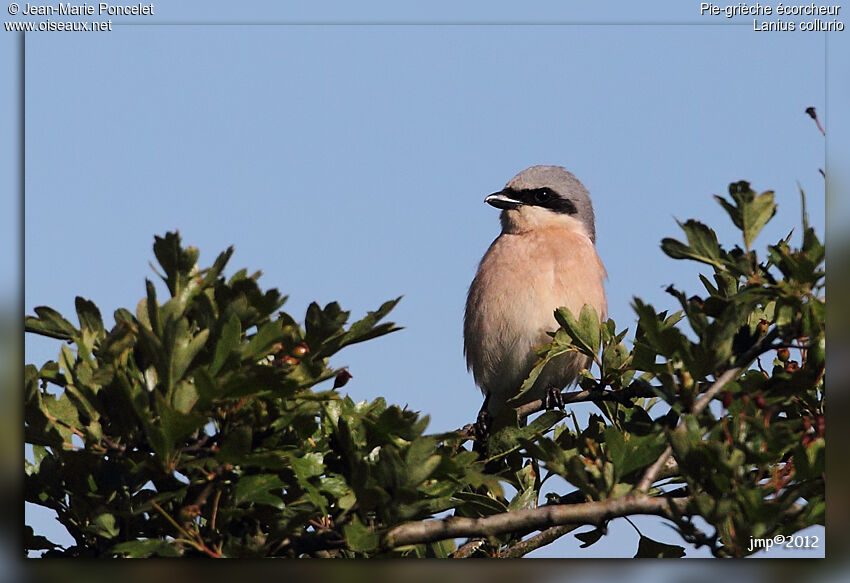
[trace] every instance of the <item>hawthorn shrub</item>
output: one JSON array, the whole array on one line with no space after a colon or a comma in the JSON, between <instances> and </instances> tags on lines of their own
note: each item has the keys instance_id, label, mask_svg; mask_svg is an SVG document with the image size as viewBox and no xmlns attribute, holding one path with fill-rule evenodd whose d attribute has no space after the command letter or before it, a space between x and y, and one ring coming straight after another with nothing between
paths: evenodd
<instances>
[{"instance_id":1,"label":"hawthorn shrub","mask_svg":"<svg viewBox=\"0 0 850 583\"><path fill-rule=\"evenodd\" d=\"M33 448L25 463L25 500L52 510L76 543L63 548L25 526L25 548L45 556L122 557L420 557L521 556L587 525L576 537L587 547L605 536L608 521L637 514L657 515L677 531L684 546L641 537L635 556L681 557L689 546L708 546L715 556L744 556L754 551L749 539L789 536L810 525L824 523L824 248L803 213L802 242L795 248L791 234L757 255L753 240L777 211L772 192L755 193L745 181L731 184L728 198L716 197L742 235L741 244L724 248L711 228L694 219L680 224L687 242L666 238L660 245L668 256L705 265L697 293L668 287L682 309L671 315L635 298L636 328L630 347L613 320L601 322L590 307L575 316L563 308L555 311L559 326L521 390L527 390L549 358L574 350L593 358L576 389L563 392L565 403L591 402L598 410L583 423L559 410L544 411L539 400L517 408L517 418L473 451L471 428L439 434L426 434L428 418L380 399L357 403L340 392L350 375L330 364L333 356L348 345L380 337L399 328L383 320L399 300L388 301L353 324L338 304L310 305L301 324L281 310L286 297L259 287L259 273L223 275L233 248L219 255L210 267L198 268L198 249L184 246L177 232L155 238L153 250L169 295L161 301L151 281L135 310L117 309L110 330L93 302L76 297L77 325L45 306L26 318L26 332L63 341L57 361L25 366L25 441ZM540 495L544 484L565 484L564 490Z\"/></svg>"}]
</instances>

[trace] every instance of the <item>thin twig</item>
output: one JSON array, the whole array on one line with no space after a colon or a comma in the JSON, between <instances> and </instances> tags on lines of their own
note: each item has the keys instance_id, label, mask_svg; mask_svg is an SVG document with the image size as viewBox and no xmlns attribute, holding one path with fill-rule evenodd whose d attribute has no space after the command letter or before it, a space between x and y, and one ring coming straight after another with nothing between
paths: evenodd
<instances>
[{"instance_id":1,"label":"thin twig","mask_svg":"<svg viewBox=\"0 0 850 583\"><path fill-rule=\"evenodd\" d=\"M643 493L646 493L657 478L657 476L660 470L672 453L672 449L671 446L667 446L663 453L657 459L647 470L637 486L636 490Z\"/></svg>"},{"instance_id":2,"label":"thin twig","mask_svg":"<svg viewBox=\"0 0 850 583\"><path fill-rule=\"evenodd\" d=\"M213 533L216 529L216 521L219 502L222 492L221 490L217 490L214 499L213 504L213 508L211 516L210 524L210 528Z\"/></svg>"},{"instance_id":3,"label":"thin twig","mask_svg":"<svg viewBox=\"0 0 850 583\"><path fill-rule=\"evenodd\" d=\"M198 533L190 533L184 528L179 525L156 501L150 502L158 512L169 521L182 536L184 541L192 546L197 550L203 552L213 558L223 558L220 554L213 550L208 548L200 537Z\"/></svg>"},{"instance_id":4,"label":"thin twig","mask_svg":"<svg viewBox=\"0 0 850 583\"><path fill-rule=\"evenodd\" d=\"M694 404L690 412L693 416L701 413L729 382L739 377L742 372L762 353L771 349L771 344L778 336L778 331L775 327L758 343L739 359L740 364L725 371ZM649 467L636 488L638 492L646 493L657 478L658 474L672 453L672 447L668 446L656 461ZM682 433L686 431L683 421L674 431Z\"/></svg>"},{"instance_id":5,"label":"thin twig","mask_svg":"<svg viewBox=\"0 0 850 583\"><path fill-rule=\"evenodd\" d=\"M820 122L817 115L816 111L814 107L808 107L805 111L815 122L820 132L825 136L825 131Z\"/></svg>"},{"instance_id":6,"label":"thin twig","mask_svg":"<svg viewBox=\"0 0 850 583\"><path fill-rule=\"evenodd\" d=\"M711 402L728 383L739 376L745 367L739 366L726 370L697 401L691 410L691 415L697 415ZM661 455L647 470L637 487L637 490L643 493L647 492L672 453L672 447L668 446ZM686 431L684 423L681 423L674 431L682 433Z\"/></svg>"},{"instance_id":7,"label":"thin twig","mask_svg":"<svg viewBox=\"0 0 850 583\"><path fill-rule=\"evenodd\" d=\"M478 539L473 539L462 545L453 553L451 555L452 558L467 558L471 556L479 549L486 544L485 541Z\"/></svg>"},{"instance_id":8,"label":"thin twig","mask_svg":"<svg viewBox=\"0 0 850 583\"><path fill-rule=\"evenodd\" d=\"M522 557L538 548L545 546L553 542L559 538L575 530L581 526L576 524L567 524L548 528L536 535L520 542L511 547L501 554L501 558L518 558Z\"/></svg>"}]
</instances>

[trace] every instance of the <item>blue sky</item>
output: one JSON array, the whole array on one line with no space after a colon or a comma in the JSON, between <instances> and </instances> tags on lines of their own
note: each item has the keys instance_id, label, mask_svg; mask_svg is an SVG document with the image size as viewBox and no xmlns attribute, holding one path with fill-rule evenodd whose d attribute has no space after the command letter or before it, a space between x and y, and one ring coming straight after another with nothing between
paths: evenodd
<instances>
[{"instance_id":1,"label":"blue sky","mask_svg":"<svg viewBox=\"0 0 850 583\"><path fill-rule=\"evenodd\" d=\"M76 294L94 300L106 315L141 299L154 235L179 228L185 242L200 247L204 265L230 244L237 248L230 268L263 269L262 284L291 295L285 309L300 320L309 301L338 301L356 317L401 294L405 297L390 317L405 330L343 351L333 364L348 365L355 378L346 388L355 400L379 397L430 414L432 432L457 428L473 420L482 400L463 362L461 324L465 293L481 255L498 232L498 212L481 201L519 171L535 163L564 165L588 186L596 210L599 253L608 269L609 311L620 327L634 328L631 300L636 295L659 306L675 307L664 289L671 282L691 293L699 290L695 267L666 258L658 248L661 237L680 235L674 219L697 218L717 228L723 243L738 244L729 220L710 195L724 194L729 182L746 178L756 190L774 189L780 212L757 242L765 246L800 224L798 183L807 191L811 221L824 232L824 140L803 111L809 105L827 113L824 55L828 36L821 33L756 33L748 18L699 17L698 3L607 3L605 8L542 2L513 7L504 2L436 3L414 9L376 2L347 7L345 3L271 3L186 2L156 7L156 16L117 20L113 33L29 33L26 40L26 94L25 309L47 304L71 316ZM609 539L581 551L572 537L538 552L538 556L632 556L638 538L624 521L614 522ZM55 358L56 344L28 337L25 349L27 363ZM678 535L652 520L637 521L648 535L673 543ZM52 535L57 530L47 513L29 510L35 528ZM846 97L846 76L830 75L831 91ZM840 52L844 34L835 32L828 40L831 56Z\"/></svg>"}]
</instances>

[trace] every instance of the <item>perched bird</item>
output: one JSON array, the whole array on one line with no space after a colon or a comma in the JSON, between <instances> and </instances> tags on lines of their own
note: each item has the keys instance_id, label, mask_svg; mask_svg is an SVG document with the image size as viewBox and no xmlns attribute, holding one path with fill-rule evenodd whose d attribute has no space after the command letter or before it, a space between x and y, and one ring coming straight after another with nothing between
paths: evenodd
<instances>
[{"instance_id":1,"label":"perched bird","mask_svg":"<svg viewBox=\"0 0 850 583\"><path fill-rule=\"evenodd\" d=\"M485 425L493 420L505 409L507 400L516 395L537 359L536 348L552 340L548 333L559 328L553 313L559 307L566 307L577 317L585 303L595 308L601 319L606 319L607 306L603 283L607 275L595 248L594 214L588 191L574 175L559 166L532 166L513 177L502 190L486 197L484 201L501 210L501 232L484 255L469 289L464 320L464 350L468 366L485 397L479 419ZM587 357L577 353L567 353L551 360L542 371L531 391L524 396L523 402L543 398L547 390L560 390L575 381L580 370L589 364Z\"/></svg>"}]
</instances>

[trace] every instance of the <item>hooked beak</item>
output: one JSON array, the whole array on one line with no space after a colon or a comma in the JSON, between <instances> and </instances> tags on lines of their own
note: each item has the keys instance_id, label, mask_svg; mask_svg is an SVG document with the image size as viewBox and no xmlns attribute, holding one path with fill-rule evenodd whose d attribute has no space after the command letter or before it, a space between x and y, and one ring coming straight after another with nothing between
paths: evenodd
<instances>
[{"instance_id":1,"label":"hooked beak","mask_svg":"<svg viewBox=\"0 0 850 583\"><path fill-rule=\"evenodd\" d=\"M506 210L514 209L523 204L523 203L507 196L502 191L491 194L484 199L485 202L499 209Z\"/></svg>"}]
</instances>

